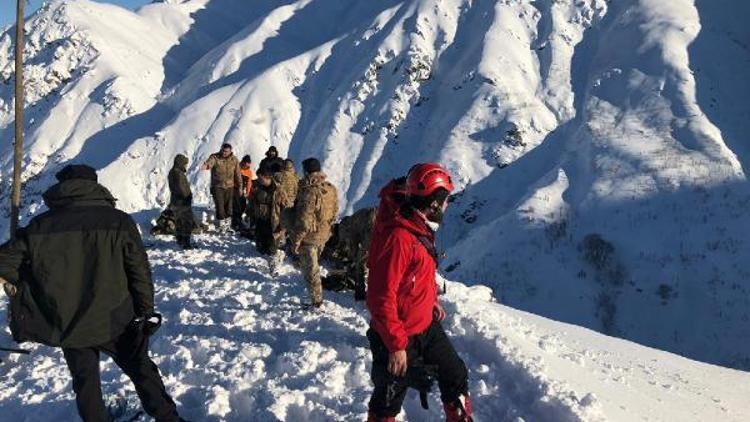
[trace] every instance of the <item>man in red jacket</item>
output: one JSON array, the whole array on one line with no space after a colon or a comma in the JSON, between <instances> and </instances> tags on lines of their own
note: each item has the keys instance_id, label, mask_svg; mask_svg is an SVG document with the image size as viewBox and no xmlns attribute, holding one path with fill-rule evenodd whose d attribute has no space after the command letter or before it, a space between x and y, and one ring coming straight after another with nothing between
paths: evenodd
<instances>
[{"instance_id":1,"label":"man in red jacket","mask_svg":"<svg viewBox=\"0 0 750 422\"><path fill-rule=\"evenodd\" d=\"M468 393L468 373L464 363L457 354L440 323L445 314L437 299L438 289L436 282L437 258L434 234L443 218L453 186L448 172L438 164L419 164L411 169L405 183L405 198L401 207L394 207L393 193L400 190L386 188L381 194L381 205L373 234L368 263L370 274L367 296L367 305L372 318L368 337L373 355L372 378L375 388L369 404L368 422L393 421L400 411L408 387L404 381L409 367L417 364L435 367L448 422L471 422L471 409ZM392 201L383 205L384 200Z\"/></svg>"}]
</instances>

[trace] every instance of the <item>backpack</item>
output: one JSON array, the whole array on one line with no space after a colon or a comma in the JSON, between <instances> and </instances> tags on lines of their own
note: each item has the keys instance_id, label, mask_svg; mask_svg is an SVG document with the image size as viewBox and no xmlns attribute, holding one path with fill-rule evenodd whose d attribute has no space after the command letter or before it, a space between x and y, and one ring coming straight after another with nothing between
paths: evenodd
<instances>
[{"instance_id":1,"label":"backpack","mask_svg":"<svg viewBox=\"0 0 750 422\"><path fill-rule=\"evenodd\" d=\"M176 233L176 221L173 210L168 208L162 212L158 218L155 225L150 232L153 235L172 235Z\"/></svg>"},{"instance_id":2,"label":"backpack","mask_svg":"<svg viewBox=\"0 0 750 422\"><path fill-rule=\"evenodd\" d=\"M322 227L332 227L338 214L338 199L335 187L330 182L324 182L319 189L317 197L316 212L316 223L319 223L323 225ZM316 231L320 231L320 228L316 226Z\"/></svg>"}]
</instances>

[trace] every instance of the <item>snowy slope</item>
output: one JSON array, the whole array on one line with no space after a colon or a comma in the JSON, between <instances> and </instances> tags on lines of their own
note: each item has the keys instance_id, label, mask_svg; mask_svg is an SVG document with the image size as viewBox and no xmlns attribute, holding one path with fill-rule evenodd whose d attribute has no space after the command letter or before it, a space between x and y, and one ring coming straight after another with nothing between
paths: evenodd
<instances>
[{"instance_id":1,"label":"snowy slope","mask_svg":"<svg viewBox=\"0 0 750 422\"><path fill-rule=\"evenodd\" d=\"M269 279L265 260L256 254L251 242L200 236L196 251L179 252L171 239L151 239L150 257L154 267L157 307L165 316L165 325L152 341L152 353L184 417L197 421L321 421L366 419L366 405L371 390L369 378L371 359L364 334L368 324L366 311L347 294L324 293L329 300L321 314L302 310L299 302L307 298L302 275L287 264L278 279ZM496 303L488 287L467 287L459 283L447 283L448 294L442 298L449 316L444 324L469 368L476 421L710 421L742 421L750 411L750 374L696 362L576 327L523 313ZM29 356L1 356L6 362L0 364L0 403L5 421L76 420L68 373L60 351L38 345ZM131 383L108 359L102 365L106 401L133 414L140 408ZM430 396L430 412L422 410L415 394L408 396L402 420L430 421L442 418L437 392ZM0 317L5 317L6 305L2 300ZM7 331L2 333L0 341L9 342Z\"/></svg>"},{"instance_id":2,"label":"snowy slope","mask_svg":"<svg viewBox=\"0 0 750 422\"><path fill-rule=\"evenodd\" d=\"M175 152L185 153L197 164L226 141L258 160L271 143L299 162L310 155L320 156L331 179L340 187L344 213L374 203L379 186L417 161L440 160L454 172L461 192L450 211L441 241L449 256L444 268L452 279L488 285L501 303L709 362L741 368L750 368L750 306L747 214L750 198L744 172L750 158L744 138L750 113L747 98L748 36L743 19L750 7L745 1L637 0L419 0L409 1L293 0L255 1L250 8L245 0L193 0L155 3L133 12L86 0L55 1L38 12L28 25L29 74L26 217L42 209L38 194L51 183L53 171L69 161L95 164L123 207L146 223L167 201L166 175ZM9 140L12 132L10 32L0 36L0 137ZM195 166L189 171L198 202L208 205L208 176ZM1 144L2 175L10 174L10 143ZM6 204L9 180L4 175L0 199Z\"/></svg>"}]
</instances>

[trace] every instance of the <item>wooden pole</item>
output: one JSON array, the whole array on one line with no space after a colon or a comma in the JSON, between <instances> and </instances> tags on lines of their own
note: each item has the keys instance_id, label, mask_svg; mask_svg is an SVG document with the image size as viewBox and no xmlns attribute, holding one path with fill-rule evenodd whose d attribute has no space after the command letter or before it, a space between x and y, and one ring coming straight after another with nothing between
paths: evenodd
<instances>
[{"instance_id":1,"label":"wooden pole","mask_svg":"<svg viewBox=\"0 0 750 422\"><path fill-rule=\"evenodd\" d=\"M14 158L13 179L12 184L11 207L10 238L15 238L16 231L18 227L21 202L21 171L23 152L24 118L23 114L24 102L23 72L24 28L24 9L26 0L17 0L16 40L15 51L15 125Z\"/></svg>"}]
</instances>

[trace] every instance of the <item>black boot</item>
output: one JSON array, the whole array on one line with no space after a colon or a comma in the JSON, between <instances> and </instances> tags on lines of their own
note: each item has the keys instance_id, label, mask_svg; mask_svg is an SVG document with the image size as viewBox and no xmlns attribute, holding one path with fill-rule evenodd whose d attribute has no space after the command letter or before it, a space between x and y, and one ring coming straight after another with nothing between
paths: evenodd
<instances>
[{"instance_id":1,"label":"black boot","mask_svg":"<svg viewBox=\"0 0 750 422\"><path fill-rule=\"evenodd\" d=\"M189 235L180 235L178 236L177 237L177 241L178 245L181 249L186 250L193 249L193 247L191 243L191 239Z\"/></svg>"},{"instance_id":2,"label":"black boot","mask_svg":"<svg viewBox=\"0 0 750 422\"><path fill-rule=\"evenodd\" d=\"M354 291L354 297L355 301L364 301L366 298L366 291L358 286Z\"/></svg>"}]
</instances>

